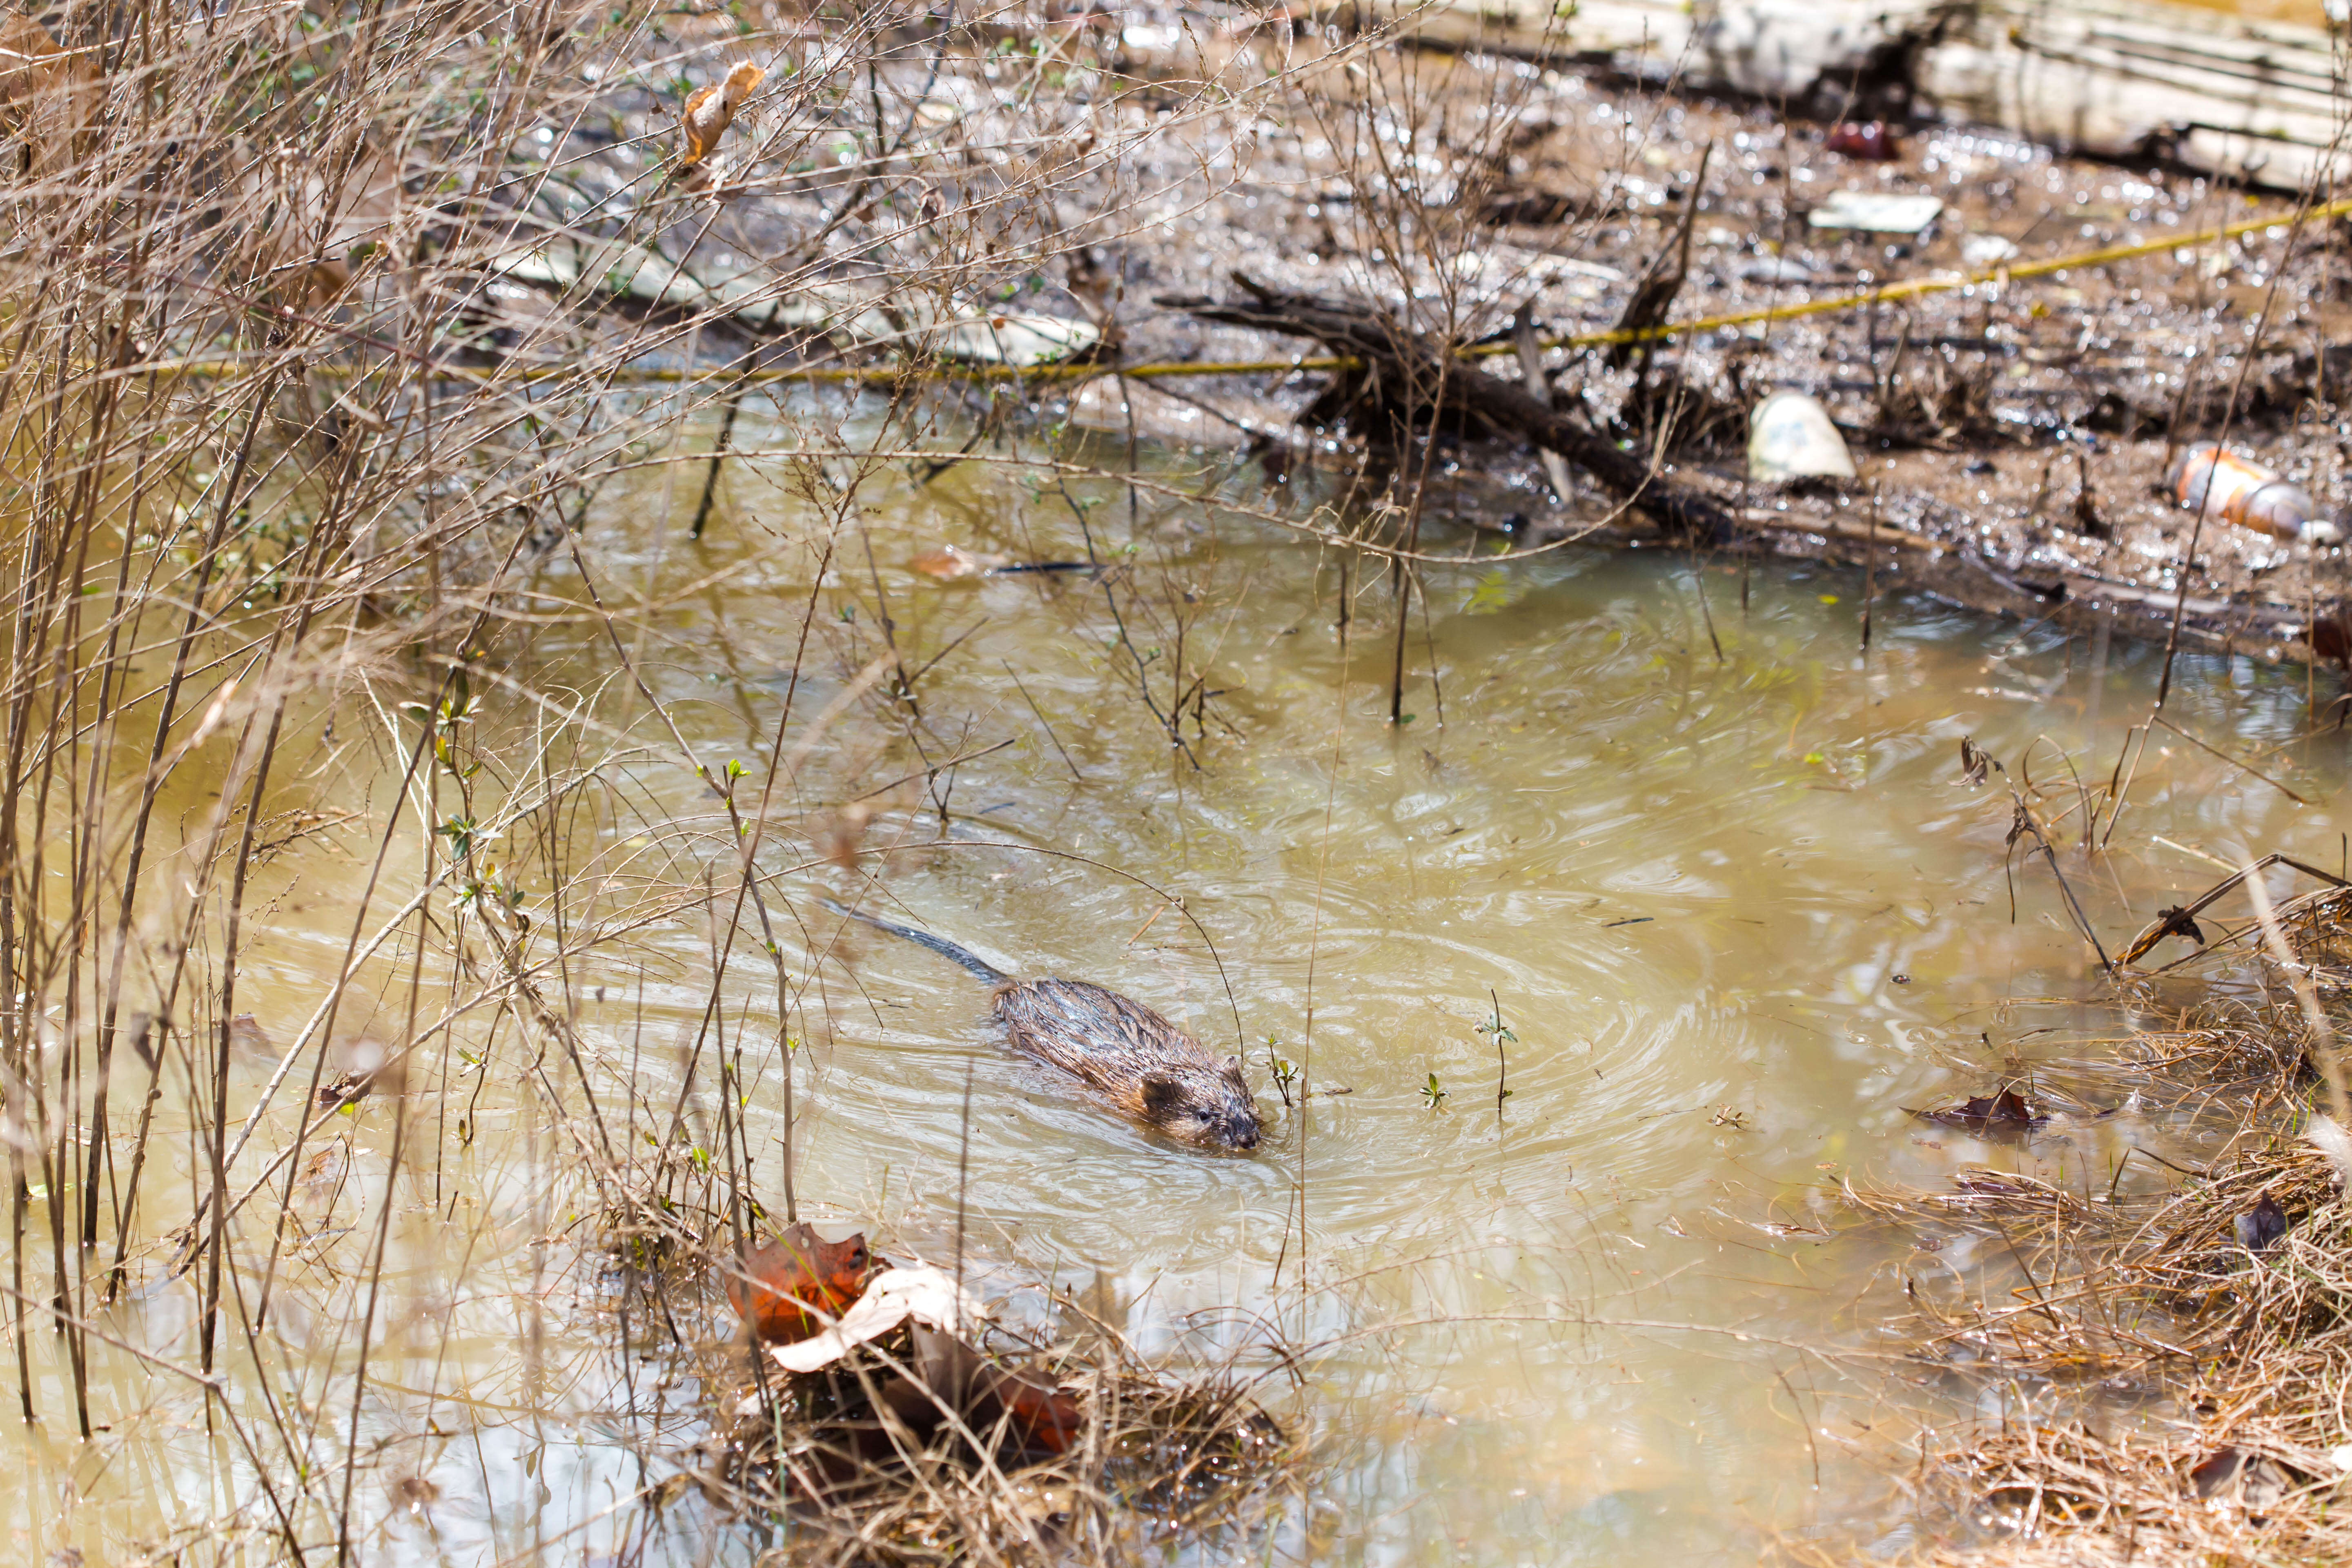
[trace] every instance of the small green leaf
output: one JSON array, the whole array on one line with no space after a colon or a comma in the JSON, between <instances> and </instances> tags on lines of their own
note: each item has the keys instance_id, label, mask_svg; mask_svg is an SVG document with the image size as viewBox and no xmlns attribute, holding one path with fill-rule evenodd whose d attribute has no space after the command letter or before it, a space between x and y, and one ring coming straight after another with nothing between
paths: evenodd
<instances>
[{"instance_id":1,"label":"small green leaf","mask_svg":"<svg viewBox=\"0 0 2352 1568\"><path fill-rule=\"evenodd\" d=\"M1465 612L1473 615L1491 615L1498 613L1508 605L1511 576L1504 568L1497 566L1489 569L1479 576L1464 605Z\"/></svg>"}]
</instances>

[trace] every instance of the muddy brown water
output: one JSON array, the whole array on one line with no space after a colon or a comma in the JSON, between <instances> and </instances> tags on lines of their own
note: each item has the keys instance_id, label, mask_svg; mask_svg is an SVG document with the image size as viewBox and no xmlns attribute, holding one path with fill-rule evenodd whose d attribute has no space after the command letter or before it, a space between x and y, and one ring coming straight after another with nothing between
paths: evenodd
<instances>
[{"instance_id":1,"label":"muddy brown water","mask_svg":"<svg viewBox=\"0 0 2352 1568\"><path fill-rule=\"evenodd\" d=\"M1302 1383L1267 1394L1318 1445L1308 1498L1239 1556L1369 1562L1616 1563L1629 1549L1742 1560L1776 1535L1906 1540L1895 1475L1922 1422L1992 1416L1999 1391L1923 1377L1871 1330L1934 1258L1852 1238L1830 1187L1844 1175L1937 1185L1974 1161L2103 1186L2131 1143L2178 1151L2186 1131L2136 1110L1999 1147L1905 1114L2088 1049L2125 1024L2038 864L2004 875L2005 795L1959 779L1962 736L2039 781L2105 771L2152 698L2161 650L2119 639L2104 647L1913 600L1877 602L1864 655L1859 575L1666 553L1578 552L1435 569L1407 642L1406 725L1385 720L1394 610L1385 582L1363 583L1343 640L1337 563L1276 529L972 463L918 491L892 479L838 545L795 702L802 738L876 651L877 584L910 658L942 657L919 689L933 759L1012 743L955 768L945 840L932 796L886 794L863 835L898 911L1020 973L1055 972L1112 984L1247 1057L1268 1132L1254 1157L1216 1157L1154 1140L991 1044L982 988L941 959L868 932L824 959L789 931L789 965L806 983L795 1162L803 1213L919 1251L951 1228L968 1079L970 1247L992 1291L1045 1280L1113 1304L1145 1347L1265 1364L1269 1332L1299 1350ZM474 1020L414 1074L352 1483L359 1556L381 1563L747 1562L773 1539L681 1500L656 1520L638 1500L700 1432L692 1394L652 1358L625 1363L563 1134L520 1089L520 1047ZM380 1095L343 1120L302 1182L303 1225L262 1336L223 1352L240 1436L163 1364L96 1346L92 1441L75 1439L58 1342L31 1336L40 1425L18 1427L0 1494L16 1561L131 1562L199 1519L240 1518L244 1537L205 1531L202 1551L269 1558L268 1474L340 1462L394 1115ZM692 479L605 498L587 541L605 593L645 602L633 657L697 747L762 770L814 576L782 471L739 464L709 540L684 539ZM2344 743L2308 730L2303 672L2184 658L2168 713L2321 804L2311 805L2160 732L2106 855L2063 860L2110 944L2252 849L2339 859ZM600 629L557 616L514 679L573 703L602 687L610 735L564 753L604 780L605 804L573 815L564 858L606 908L724 861L724 827L619 684ZM607 942L564 977L600 1080L666 1104L706 995L710 927L661 917ZM373 828L296 844L265 868L247 989L263 1034L239 1060L242 1109L333 973ZM285 805L383 814L399 773L362 715L391 683L304 737ZM793 824L922 763L855 702L803 754ZM166 1363L194 1363L194 1295L153 1250L99 1327ZM1029 559L1082 556L1081 512L1124 579L1125 650L1100 582L1082 574L929 580L909 564L941 542ZM1207 731L1176 752L1136 689L1138 656L1165 708L1171 606L1192 594L1184 659L1211 677ZM167 1079L153 1203L184 1215L197 1185L184 1104ZM781 1177L781 1069L755 1047L748 1113L768 1195ZM804 895L851 883L788 844L767 858L822 946L836 928ZM337 1027L346 1053L404 1029L405 991L380 984ZM725 988L730 1026L766 1038L773 990L740 963ZM257 1291L270 1227L248 1218L231 1287ZM1304 1107L1284 1108L1268 1054L1304 1066ZM509 743L549 709L492 700ZM292 1136L274 1112L241 1171ZM1185 479L1218 459L1174 455L1161 471ZM1496 1106L1496 1006L1510 1096Z\"/></svg>"}]
</instances>

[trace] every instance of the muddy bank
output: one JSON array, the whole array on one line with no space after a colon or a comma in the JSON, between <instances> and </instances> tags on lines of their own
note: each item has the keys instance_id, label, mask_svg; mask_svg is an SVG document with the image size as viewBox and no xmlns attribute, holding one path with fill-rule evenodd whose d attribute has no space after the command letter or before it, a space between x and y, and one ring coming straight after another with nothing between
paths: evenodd
<instances>
[{"instance_id":1,"label":"muddy bank","mask_svg":"<svg viewBox=\"0 0 2352 1568\"><path fill-rule=\"evenodd\" d=\"M1711 542L1844 563L1970 606L2082 631L2166 637L2179 611L2183 647L2299 659L2341 592L2341 555L2196 520L2164 481L2180 446L2216 436L2308 489L2330 514L2342 499L2332 336L2343 322L2339 225L2293 222L2293 203L2252 198L2177 169L2089 162L1967 128L1897 124L1862 146L1848 125L1787 121L1761 105L1655 94L1607 79L1498 59L1423 53L1391 61L1401 97L1433 105L1510 102L1465 134L1433 108L1420 133L1453 153L1454 182L1421 192L1409 226L1370 222L1338 156L1261 148L1251 183L1147 228L1175 241L1130 258L1130 290L1234 292L1223 275L1376 305L1431 340L1473 344L1506 335L1523 311L1548 339L1597 333L1622 323L1633 294L1687 240L1680 286L1653 320L1706 321L1848 298L1838 310L1678 333L1646 354L1555 348L1541 356L1549 399L1741 520L1740 538ZM1306 374L1095 382L1074 400L1078 417L1255 444L1270 482L1309 461L1346 469L1354 429L1332 416L1328 375ZM1534 457L1487 444L1440 441L1437 511L1533 545L1573 533L1632 543L1677 540L1622 513L1623 493L1577 471L1558 498ZM1816 395L1840 425L1860 472L1855 479L1797 487L1751 485L1743 454L1746 410L1780 387ZM1318 352L1315 343L1166 312L1126 324L1127 354L1141 361L1253 361ZM1843 193L1932 198L1941 211L1916 236L1818 226L1813 217ZM2254 232L2012 281L2004 271L2191 235L2268 212L2279 220ZM1983 279L1894 304L1872 300L1887 286L1976 275ZM1491 358L1485 368L1522 379L1517 358Z\"/></svg>"},{"instance_id":2,"label":"muddy bank","mask_svg":"<svg viewBox=\"0 0 2352 1568\"><path fill-rule=\"evenodd\" d=\"M1424 16L1147 8L879 34L860 89L828 81L819 122L777 124L755 92L719 153L669 169L675 98L631 78L597 95L604 124L549 127L537 151L554 175L437 262L471 289L476 363L553 377L624 346L634 372L671 374L727 433L751 388L791 400L798 374L948 397L1011 457L1067 457L1074 428L1204 447L1223 495L1293 523L1320 504L1317 539L1445 561L1467 542L1419 538L1423 483L1440 511L1524 547L1573 536L1645 542L1649 513L1678 494L1734 520L1705 542L1848 563L1988 612L2151 637L2275 660L2339 654L2340 558L2184 513L2163 479L2182 444L2218 437L2313 493L2327 515L2342 505L2344 225L2298 211L2244 162L2191 158L2178 141L2095 142L2107 157L2065 153L1968 117L1996 112L1934 84L1927 56L1900 50L1766 91L1739 70L1636 67L1609 49L1528 50L1500 36L1442 37ZM1643 466L1645 487L1450 431L1424 449L1415 420L1328 372L1289 368L1326 345L1167 304L1233 294L1236 279L1385 313L1413 343L1465 354ZM1779 388L1817 396L1843 431L1858 476L1796 489L1751 484L1743 454L1748 410ZM738 47L709 19L683 19L672 40L716 83ZM812 22L785 52L807 72L835 68L832 35ZM1580 341L1625 326L1665 331L1638 345ZM728 498L712 468L695 527Z\"/></svg>"}]
</instances>

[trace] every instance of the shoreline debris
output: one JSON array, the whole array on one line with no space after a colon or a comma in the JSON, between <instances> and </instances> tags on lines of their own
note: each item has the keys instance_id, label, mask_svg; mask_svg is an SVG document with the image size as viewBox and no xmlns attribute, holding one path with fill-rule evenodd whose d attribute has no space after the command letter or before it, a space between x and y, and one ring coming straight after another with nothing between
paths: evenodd
<instances>
[{"instance_id":1,"label":"shoreline debris","mask_svg":"<svg viewBox=\"0 0 2352 1568\"><path fill-rule=\"evenodd\" d=\"M1926 1121L1981 1135L2000 1137L2018 1137L2046 1125L2052 1119L2046 1110L2037 1109L2012 1087L2004 1086L1995 1095L1974 1097L1955 1107L1907 1110L1910 1115Z\"/></svg>"},{"instance_id":2,"label":"shoreline debris","mask_svg":"<svg viewBox=\"0 0 2352 1568\"><path fill-rule=\"evenodd\" d=\"M2274 470L2208 440L2183 447L2166 480L2179 505L2248 530L2286 541L2325 544L2342 542L2344 531L2334 522L2319 517L2319 504L2307 490L2284 479Z\"/></svg>"},{"instance_id":3,"label":"shoreline debris","mask_svg":"<svg viewBox=\"0 0 2352 1568\"><path fill-rule=\"evenodd\" d=\"M1911 237L1923 233L1945 210L1941 199L1931 195L1841 190L1832 193L1807 215L1807 225L1813 228L1859 231Z\"/></svg>"},{"instance_id":4,"label":"shoreline debris","mask_svg":"<svg viewBox=\"0 0 2352 1568\"><path fill-rule=\"evenodd\" d=\"M1670 531L1707 542L1728 541L1736 528L1729 514L1713 497L1666 476L1646 460L1531 395L1522 384L1486 374L1374 305L1274 289L1236 271L1232 279L1250 298L1220 300L1198 296L1162 296L1156 302L1209 321L1320 341L1336 354L1359 358L1371 367L1370 374L1334 383L1334 390L1344 389L1358 418L1385 414L1391 427L1375 434L1398 435L1395 426L1408 418L1456 421L1476 434L1507 436L1556 453L1583 469L1621 500L1655 516Z\"/></svg>"},{"instance_id":5,"label":"shoreline debris","mask_svg":"<svg viewBox=\"0 0 2352 1568\"><path fill-rule=\"evenodd\" d=\"M1750 478L1761 483L1810 479L1855 479L1858 473L1849 449L1825 407L1814 396L1785 388L1768 395L1750 412L1748 464Z\"/></svg>"}]
</instances>

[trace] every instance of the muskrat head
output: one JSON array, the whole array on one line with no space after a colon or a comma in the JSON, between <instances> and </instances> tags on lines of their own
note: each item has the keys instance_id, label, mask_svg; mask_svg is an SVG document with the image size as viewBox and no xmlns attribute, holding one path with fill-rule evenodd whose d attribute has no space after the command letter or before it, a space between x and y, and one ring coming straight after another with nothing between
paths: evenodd
<instances>
[{"instance_id":1,"label":"muskrat head","mask_svg":"<svg viewBox=\"0 0 2352 1568\"><path fill-rule=\"evenodd\" d=\"M1188 1067L1160 1068L1143 1078L1139 1086L1145 1119L1162 1132L1188 1142L1244 1151L1255 1149L1262 1127L1237 1057L1227 1057L1221 1071Z\"/></svg>"}]
</instances>

